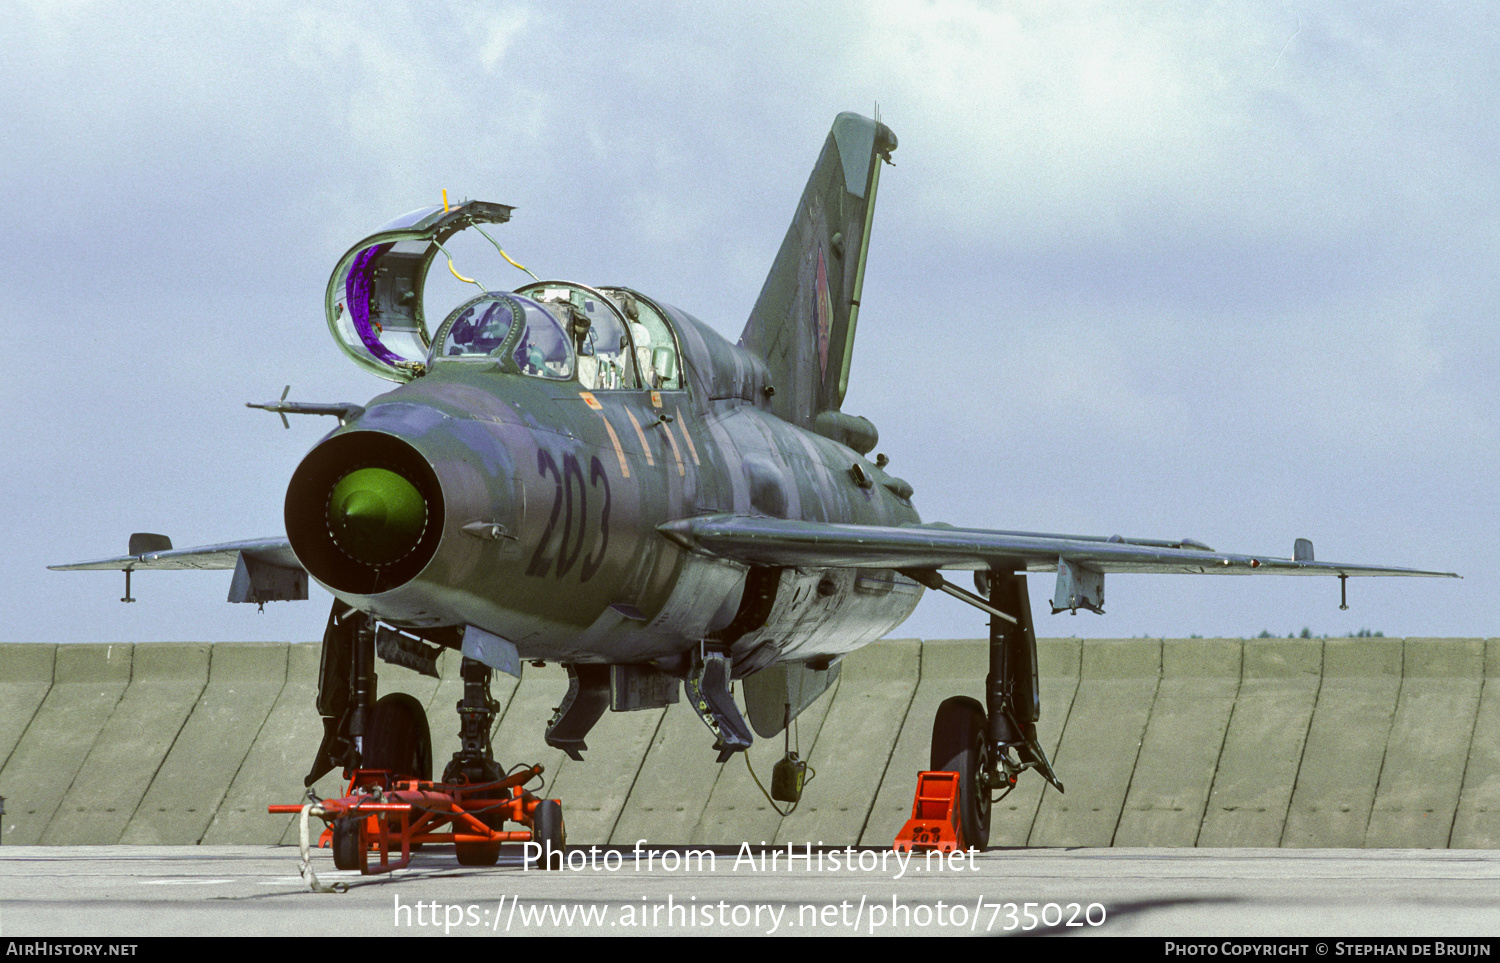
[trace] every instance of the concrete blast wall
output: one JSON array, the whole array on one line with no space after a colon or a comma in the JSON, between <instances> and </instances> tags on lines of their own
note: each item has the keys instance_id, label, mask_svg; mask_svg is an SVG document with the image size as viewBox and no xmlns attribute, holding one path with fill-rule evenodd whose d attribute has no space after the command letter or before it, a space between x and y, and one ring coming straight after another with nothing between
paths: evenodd
<instances>
[{"instance_id":1,"label":"concrete blast wall","mask_svg":"<svg viewBox=\"0 0 1500 963\"><path fill-rule=\"evenodd\" d=\"M1500 639L1320 639L1316 640L1041 640L1042 739L1068 791L1060 795L1030 773L993 811L992 844L1006 846L1111 846L1500 848ZM5 796L4 844L294 843L292 818L266 814L267 803L296 803L322 730L313 705L318 645L161 643L132 645L0 645L0 795ZM952 695L981 696L988 655L983 641L885 640L848 658L837 686L798 718L792 742L816 772L796 812L783 819L762 797L743 758L715 765L711 735L684 703L662 710L607 714L588 738L587 762L577 764L542 742L543 727L567 688L560 667L526 668L522 680L499 675L492 690L502 709L494 746L502 765L541 762L546 768L543 795L562 798L570 843L795 843L888 846L910 812L916 772L926 768L932 718L940 701ZM457 748L458 659L445 652L442 682L381 664L380 691L408 691L428 708L438 770ZM746 755L763 783L784 749L780 739L760 740ZM336 779L317 785L320 796L343 794Z\"/></svg>"}]
</instances>

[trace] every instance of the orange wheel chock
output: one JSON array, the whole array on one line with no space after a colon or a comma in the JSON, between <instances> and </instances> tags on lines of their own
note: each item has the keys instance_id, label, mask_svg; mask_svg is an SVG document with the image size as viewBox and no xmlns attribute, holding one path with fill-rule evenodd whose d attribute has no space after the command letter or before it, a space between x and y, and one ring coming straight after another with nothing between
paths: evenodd
<instances>
[{"instance_id":1,"label":"orange wheel chock","mask_svg":"<svg viewBox=\"0 0 1500 963\"><path fill-rule=\"evenodd\" d=\"M967 849L962 832L959 814L959 774L954 772L924 771L919 773L912 815L894 841L894 848L897 852L936 851L946 854Z\"/></svg>"}]
</instances>

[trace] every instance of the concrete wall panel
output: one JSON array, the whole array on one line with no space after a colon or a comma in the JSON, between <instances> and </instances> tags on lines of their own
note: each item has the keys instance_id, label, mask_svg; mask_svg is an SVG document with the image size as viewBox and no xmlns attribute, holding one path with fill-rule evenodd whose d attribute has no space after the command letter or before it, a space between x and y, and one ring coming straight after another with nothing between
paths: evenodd
<instances>
[{"instance_id":1,"label":"concrete wall panel","mask_svg":"<svg viewBox=\"0 0 1500 963\"><path fill-rule=\"evenodd\" d=\"M1120 846L1193 846L1200 829L1240 682L1243 643L1238 639L1164 641L1162 653L1162 675L1113 845Z\"/></svg>"},{"instance_id":2,"label":"concrete wall panel","mask_svg":"<svg viewBox=\"0 0 1500 963\"><path fill-rule=\"evenodd\" d=\"M159 768L171 748L207 682L211 647L204 643L155 643L134 645L131 681L98 735L84 763L42 837L42 843L107 844L118 843Z\"/></svg>"},{"instance_id":3,"label":"concrete wall panel","mask_svg":"<svg viewBox=\"0 0 1500 963\"><path fill-rule=\"evenodd\" d=\"M1462 788L1449 846L1453 848L1500 848L1500 639L1489 639L1486 643L1484 676L1474 732L1464 771Z\"/></svg>"},{"instance_id":4,"label":"concrete wall panel","mask_svg":"<svg viewBox=\"0 0 1500 963\"><path fill-rule=\"evenodd\" d=\"M1033 846L1108 846L1112 843L1159 685L1162 641L1147 639L1089 640L1083 641L1080 682L1053 765L1067 789L1067 794L1044 794L1028 843Z\"/></svg>"},{"instance_id":5,"label":"concrete wall panel","mask_svg":"<svg viewBox=\"0 0 1500 963\"><path fill-rule=\"evenodd\" d=\"M1196 845L1208 847L1274 847L1279 845L1321 681L1322 645L1320 640L1256 639L1243 642L1242 676Z\"/></svg>"},{"instance_id":6,"label":"concrete wall panel","mask_svg":"<svg viewBox=\"0 0 1500 963\"><path fill-rule=\"evenodd\" d=\"M224 798L202 839L203 844L297 844L297 830L291 817L266 813L267 805L304 802L304 777L311 767L323 730L314 704L318 675L320 643L298 643L287 646L286 678L256 738L232 780Z\"/></svg>"},{"instance_id":7,"label":"concrete wall panel","mask_svg":"<svg viewBox=\"0 0 1500 963\"><path fill-rule=\"evenodd\" d=\"M1323 644L1323 678L1281 841L1282 846L1358 848L1364 843L1401 686L1403 640L1376 638L1372 639L1328 639Z\"/></svg>"},{"instance_id":8,"label":"concrete wall panel","mask_svg":"<svg viewBox=\"0 0 1500 963\"><path fill-rule=\"evenodd\" d=\"M56 647L52 685L0 772L0 791L6 798L5 842L16 844L38 844L129 682L133 647L125 644L82 644Z\"/></svg>"},{"instance_id":9,"label":"concrete wall panel","mask_svg":"<svg viewBox=\"0 0 1500 963\"><path fill-rule=\"evenodd\" d=\"M6 778L6 768L10 757L28 729L52 686L56 645L44 644L10 643L0 645L0 797L15 796L18 779ZM0 816L0 839L6 838L19 827L14 804L8 813Z\"/></svg>"},{"instance_id":10,"label":"concrete wall panel","mask_svg":"<svg viewBox=\"0 0 1500 963\"><path fill-rule=\"evenodd\" d=\"M910 817L918 772L929 769L933 722L939 705L951 696L968 696L982 701L984 681L988 668L987 640L941 640L922 643L920 677L903 727L897 736L887 769L873 804L860 844L877 846L890 845ZM828 840L830 844L844 841Z\"/></svg>"},{"instance_id":11,"label":"concrete wall panel","mask_svg":"<svg viewBox=\"0 0 1500 963\"><path fill-rule=\"evenodd\" d=\"M556 777L550 783L548 796L563 800L564 818L569 838L585 844L603 843L612 838L657 732L668 709L656 709L616 713L607 711L586 738L588 746L582 763L564 757ZM670 709L676 712L684 707L680 704ZM711 754L705 762L713 762Z\"/></svg>"},{"instance_id":12,"label":"concrete wall panel","mask_svg":"<svg viewBox=\"0 0 1500 963\"><path fill-rule=\"evenodd\" d=\"M0 644L0 773L52 686L56 644L23 644Z\"/></svg>"},{"instance_id":13,"label":"concrete wall panel","mask_svg":"<svg viewBox=\"0 0 1500 963\"><path fill-rule=\"evenodd\" d=\"M630 845L641 839L660 844L680 844L691 840L722 767L714 762L716 754L710 749L715 738L684 700L665 711L651 740L644 759L609 841L618 845ZM570 803L564 799L565 812Z\"/></svg>"},{"instance_id":14,"label":"concrete wall panel","mask_svg":"<svg viewBox=\"0 0 1500 963\"><path fill-rule=\"evenodd\" d=\"M778 843L828 842L848 844L862 839L872 804L884 780L891 777L889 769L892 750L909 717L909 709L919 681L921 645L920 640L885 640L853 653L843 661L841 675L815 744L806 758L818 775L807 784L802 800L793 814L782 822L774 841Z\"/></svg>"},{"instance_id":15,"label":"concrete wall panel","mask_svg":"<svg viewBox=\"0 0 1500 963\"><path fill-rule=\"evenodd\" d=\"M120 840L128 844L196 844L202 840L221 805L284 686L290 645L283 643L246 643L213 646L208 683Z\"/></svg>"},{"instance_id":16,"label":"concrete wall panel","mask_svg":"<svg viewBox=\"0 0 1500 963\"><path fill-rule=\"evenodd\" d=\"M1483 639L1409 639L1404 641L1404 670L1394 719L1364 845L1368 848L1446 848L1449 842L1475 727L1482 686L1485 648Z\"/></svg>"}]
</instances>

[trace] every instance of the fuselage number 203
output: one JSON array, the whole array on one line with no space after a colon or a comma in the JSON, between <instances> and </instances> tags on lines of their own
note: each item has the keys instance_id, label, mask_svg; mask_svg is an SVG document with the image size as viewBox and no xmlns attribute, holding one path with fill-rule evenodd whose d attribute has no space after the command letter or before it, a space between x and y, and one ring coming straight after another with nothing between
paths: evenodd
<instances>
[{"instance_id":1,"label":"fuselage number 203","mask_svg":"<svg viewBox=\"0 0 1500 963\"><path fill-rule=\"evenodd\" d=\"M572 453L563 454L561 469L551 452L539 448L537 466L541 477L551 476L554 483L554 499L548 521L526 571L527 576L544 577L550 572L557 578L564 578L582 558L578 576L581 582L587 582L597 573L606 555L608 546L611 493L607 475L599 458L592 456L587 483L578 458ZM594 539L590 538L589 493L591 489L602 496ZM588 553L584 553L585 546L596 539L597 543Z\"/></svg>"}]
</instances>

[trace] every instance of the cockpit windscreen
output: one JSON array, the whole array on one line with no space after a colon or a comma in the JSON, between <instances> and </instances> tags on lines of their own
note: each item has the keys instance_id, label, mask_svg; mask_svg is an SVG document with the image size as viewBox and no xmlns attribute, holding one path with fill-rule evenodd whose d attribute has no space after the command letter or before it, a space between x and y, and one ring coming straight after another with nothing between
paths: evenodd
<instances>
[{"instance_id":1,"label":"cockpit windscreen","mask_svg":"<svg viewBox=\"0 0 1500 963\"><path fill-rule=\"evenodd\" d=\"M570 342L558 320L542 306L527 298L508 293L488 292L461 305L450 314L438 331L431 361L488 359L500 364L503 369L554 380L565 380L573 376L574 356Z\"/></svg>"}]
</instances>

